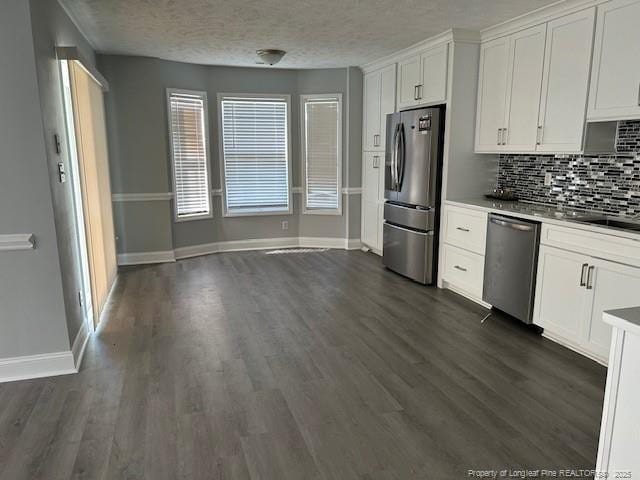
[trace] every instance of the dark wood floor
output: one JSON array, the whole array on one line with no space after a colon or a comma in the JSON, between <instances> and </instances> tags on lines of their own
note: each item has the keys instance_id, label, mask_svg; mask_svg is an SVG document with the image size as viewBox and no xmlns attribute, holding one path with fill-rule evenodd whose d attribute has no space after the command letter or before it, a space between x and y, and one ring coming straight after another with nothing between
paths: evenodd
<instances>
[{"instance_id":1,"label":"dark wood floor","mask_svg":"<svg viewBox=\"0 0 640 480\"><path fill-rule=\"evenodd\" d=\"M270 254L259 252L217 254L163 265L133 268L122 273L103 325L88 347L82 370L78 375L0 384L0 479L178 479L430 479L467 478L468 469L507 468L594 468L606 369L527 330L522 325L496 315L481 326L485 310L449 292L422 287L383 269L377 256L360 252L328 251L323 252Z\"/></svg>"}]
</instances>

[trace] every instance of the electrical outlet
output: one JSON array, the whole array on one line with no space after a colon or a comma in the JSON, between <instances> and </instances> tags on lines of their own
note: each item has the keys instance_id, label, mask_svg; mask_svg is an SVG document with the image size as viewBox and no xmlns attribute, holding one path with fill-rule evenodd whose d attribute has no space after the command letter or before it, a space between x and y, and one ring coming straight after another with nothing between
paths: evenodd
<instances>
[{"instance_id":1,"label":"electrical outlet","mask_svg":"<svg viewBox=\"0 0 640 480\"><path fill-rule=\"evenodd\" d=\"M552 184L552 174L551 172L547 172L545 173L544 184L546 186L551 186Z\"/></svg>"},{"instance_id":2,"label":"electrical outlet","mask_svg":"<svg viewBox=\"0 0 640 480\"><path fill-rule=\"evenodd\" d=\"M289 226L289 222L287 221L283 221L282 220L281 225L282 230L288 230Z\"/></svg>"}]
</instances>

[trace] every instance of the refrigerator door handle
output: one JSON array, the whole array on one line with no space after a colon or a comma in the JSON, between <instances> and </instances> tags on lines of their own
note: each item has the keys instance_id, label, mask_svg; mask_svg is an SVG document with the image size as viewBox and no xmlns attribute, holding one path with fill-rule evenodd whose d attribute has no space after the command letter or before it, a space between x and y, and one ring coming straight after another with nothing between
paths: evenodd
<instances>
[{"instance_id":1,"label":"refrigerator door handle","mask_svg":"<svg viewBox=\"0 0 640 480\"><path fill-rule=\"evenodd\" d=\"M397 124L395 129L393 141L392 161L391 166L391 190L397 190L397 164L399 132L400 124Z\"/></svg>"},{"instance_id":2,"label":"refrigerator door handle","mask_svg":"<svg viewBox=\"0 0 640 480\"><path fill-rule=\"evenodd\" d=\"M404 129L404 124L400 122L399 129L399 139L398 146L399 144L400 161L396 163L396 182L397 190L400 191L402 187L404 172L405 168L406 152L406 147Z\"/></svg>"}]
</instances>

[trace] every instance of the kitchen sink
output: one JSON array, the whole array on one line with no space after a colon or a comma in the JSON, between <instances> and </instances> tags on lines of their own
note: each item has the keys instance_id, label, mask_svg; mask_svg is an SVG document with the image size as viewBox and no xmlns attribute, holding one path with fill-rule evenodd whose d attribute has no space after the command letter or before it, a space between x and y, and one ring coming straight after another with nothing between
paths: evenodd
<instances>
[{"instance_id":1,"label":"kitchen sink","mask_svg":"<svg viewBox=\"0 0 640 480\"><path fill-rule=\"evenodd\" d=\"M588 217L575 220L581 223L585 223L613 228L628 230L633 231L640 231L640 221L629 220L610 217L596 217L590 218Z\"/></svg>"}]
</instances>

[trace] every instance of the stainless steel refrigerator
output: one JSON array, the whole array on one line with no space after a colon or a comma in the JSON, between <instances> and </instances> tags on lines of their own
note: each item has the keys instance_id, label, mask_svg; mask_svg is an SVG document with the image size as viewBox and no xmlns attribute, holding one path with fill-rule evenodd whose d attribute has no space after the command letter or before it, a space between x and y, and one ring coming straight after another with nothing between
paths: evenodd
<instances>
[{"instance_id":1,"label":"stainless steel refrigerator","mask_svg":"<svg viewBox=\"0 0 640 480\"><path fill-rule=\"evenodd\" d=\"M385 193L383 240L383 263L387 268L423 284L432 284L436 279L438 233L440 206L444 110L441 106L400 112L386 116Z\"/></svg>"}]
</instances>

